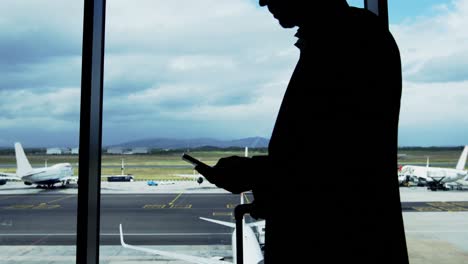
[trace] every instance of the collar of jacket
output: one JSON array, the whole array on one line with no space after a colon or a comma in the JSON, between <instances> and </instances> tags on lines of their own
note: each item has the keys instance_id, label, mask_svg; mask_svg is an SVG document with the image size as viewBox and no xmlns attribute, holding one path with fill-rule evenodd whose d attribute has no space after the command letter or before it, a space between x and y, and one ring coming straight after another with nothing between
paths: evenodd
<instances>
[{"instance_id":1,"label":"collar of jacket","mask_svg":"<svg viewBox=\"0 0 468 264\"><path fill-rule=\"evenodd\" d=\"M301 50L303 50L304 49L306 45L306 41L304 32L300 27L295 35L298 39L296 43L294 45L300 49Z\"/></svg>"}]
</instances>

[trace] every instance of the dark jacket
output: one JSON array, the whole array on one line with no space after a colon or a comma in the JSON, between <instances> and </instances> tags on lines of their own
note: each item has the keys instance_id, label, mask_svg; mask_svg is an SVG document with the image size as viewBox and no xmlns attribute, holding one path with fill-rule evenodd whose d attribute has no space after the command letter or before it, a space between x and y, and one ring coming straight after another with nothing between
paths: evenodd
<instances>
[{"instance_id":1,"label":"dark jacket","mask_svg":"<svg viewBox=\"0 0 468 264\"><path fill-rule=\"evenodd\" d=\"M399 50L390 32L377 16L363 9L351 8L330 24L304 26L298 30L300 57L285 94L270 141L268 157L256 157L258 167L268 173L262 173L253 191L255 200L261 216L266 218L266 263L408 263L396 170L397 164L397 145L398 123L402 82Z\"/></svg>"}]
</instances>

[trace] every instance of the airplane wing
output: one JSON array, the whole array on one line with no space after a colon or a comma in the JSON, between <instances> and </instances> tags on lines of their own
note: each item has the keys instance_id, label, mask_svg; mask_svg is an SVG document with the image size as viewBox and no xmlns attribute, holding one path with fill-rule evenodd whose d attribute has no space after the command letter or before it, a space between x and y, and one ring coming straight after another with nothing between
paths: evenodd
<instances>
[{"instance_id":1,"label":"airplane wing","mask_svg":"<svg viewBox=\"0 0 468 264\"><path fill-rule=\"evenodd\" d=\"M21 180L21 178L15 175L17 174L14 173L10 173L0 172L0 180Z\"/></svg>"},{"instance_id":2,"label":"airplane wing","mask_svg":"<svg viewBox=\"0 0 468 264\"><path fill-rule=\"evenodd\" d=\"M119 226L120 232L120 240L121 244L124 248L128 248L148 253L153 254L159 255L175 259L177 259L193 263L202 264L223 264L232 263L230 262L200 257L177 253L172 252L164 251L142 247L129 245L124 242L122 227L121 223Z\"/></svg>"},{"instance_id":3,"label":"airplane wing","mask_svg":"<svg viewBox=\"0 0 468 264\"><path fill-rule=\"evenodd\" d=\"M199 218L206 221L215 223L220 225L227 226L233 228L237 227L236 226L236 224L231 222L222 221L208 218L200 217Z\"/></svg>"}]
</instances>

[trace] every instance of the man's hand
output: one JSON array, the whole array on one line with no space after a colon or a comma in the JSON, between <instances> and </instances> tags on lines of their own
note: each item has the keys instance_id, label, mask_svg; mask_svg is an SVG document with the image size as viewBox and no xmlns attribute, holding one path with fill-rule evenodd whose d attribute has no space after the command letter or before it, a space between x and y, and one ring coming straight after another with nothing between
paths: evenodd
<instances>
[{"instance_id":1,"label":"man's hand","mask_svg":"<svg viewBox=\"0 0 468 264\"><path fill-rule=\"evenodd\" d=\"M211 167L196 166L195 169L206 178L209 182L214 184L219 187L236 194L247 191L251 190L253 188L252 169L252 162L250 158L235 156L220 159L215 166Z\"/></svg>"}]
</instances>

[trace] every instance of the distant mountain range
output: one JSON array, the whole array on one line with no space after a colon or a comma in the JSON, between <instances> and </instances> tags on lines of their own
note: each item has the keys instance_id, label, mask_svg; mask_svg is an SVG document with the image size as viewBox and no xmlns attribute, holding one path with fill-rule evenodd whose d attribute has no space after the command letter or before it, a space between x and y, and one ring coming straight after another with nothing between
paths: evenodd
<instances>
[{"instance_id":1,"label":"distant mountain range","mask_svg":"<svg viewBox=\"0 0 468 264\"><path fill-rule=\"evenodd\" d=\"M204 147L215 147L219 148L238 147L260 148L264 148L268 146L269 139L261 137L248 137L250 138L245 138L233 140L221 140L209 138L180 139L168 138L155 138L138 140L126 142L110 146L108 147L122 147L126 148L143 147L165 149L195 148Z\"/></svg>"}]
</instances>

